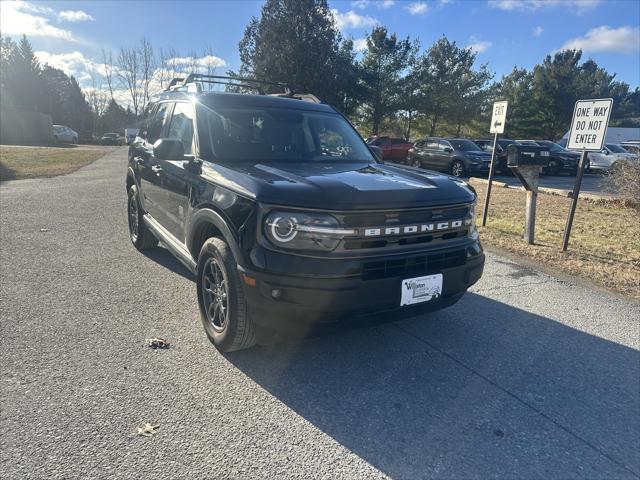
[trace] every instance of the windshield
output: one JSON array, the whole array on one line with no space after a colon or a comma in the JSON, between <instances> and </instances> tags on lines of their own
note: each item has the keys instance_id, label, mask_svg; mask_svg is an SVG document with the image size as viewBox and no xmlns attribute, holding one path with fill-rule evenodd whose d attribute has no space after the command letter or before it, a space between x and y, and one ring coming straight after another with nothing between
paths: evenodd
<instances>
[{"instance_id":1,"label":"windshield","mask_svg":"<svg viewBox=\"0 0 640 480\"><path fill-rule=\"evenodd\" d=\"M473 142L469 140L460 139L458 140L448 140L454 148L455 150L460 151L476 151L483 152L478 145Z\"/></svg>"},{"instance_id":2,"label":"windshield","mask_svg":"<svg viewBox=\"0 0 640 480\"><path fill-rule=\"evenodd\" d=\"M262 162L292 161L301 162L324 161L375 161L368 148L354 129L338 114L278 108L248 107L241 107L213 109L198 103L197 117L200 152L204 159L212 161L239 161Z\"/></svg>"},{"instance_id":3,"label":"windshield","mask_svg":"<svg viewBox=\"0 0 640 480\"><path fill-rule=\"evenodd\" d=\"M616 153L629 153L625 149L618 145L614 144L607 144L606 146L611 152Z\"/></svg>"}]
</instances>

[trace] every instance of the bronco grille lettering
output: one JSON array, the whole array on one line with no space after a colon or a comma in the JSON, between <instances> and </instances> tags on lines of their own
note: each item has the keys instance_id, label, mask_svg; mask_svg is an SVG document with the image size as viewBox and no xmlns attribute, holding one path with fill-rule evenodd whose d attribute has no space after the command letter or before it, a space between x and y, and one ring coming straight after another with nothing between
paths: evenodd
<instances>
[{"instance_id":1,"label":"bronco grille lettering","mask_svg":"<svg viewBox=\"0 0 640 480\"><path fill-rule=\"evenodd\" d=\"M448 230L452 229L459 228L470 223L462 220L454 220L435 223L388 227L364 228L364 236L367 237L386 236L391 235L410 234Z\"/></svg>"}]
</instances>

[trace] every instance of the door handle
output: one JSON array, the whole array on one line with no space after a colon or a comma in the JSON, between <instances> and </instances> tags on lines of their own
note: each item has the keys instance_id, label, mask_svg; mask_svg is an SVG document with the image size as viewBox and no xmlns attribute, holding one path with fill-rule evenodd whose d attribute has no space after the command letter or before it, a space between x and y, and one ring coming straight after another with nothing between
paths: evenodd
<instances>
[{"instance_id":1,"label":"door handle","mask_svg":"<svg viewBox=\"0 0 640 480\"><path fill-rule=\"evenodd\" d=\"M158 174L159 174L163 171L162 168L156 165L153 165L151 169L153 173Z\"/></svg>"}]
</instances>

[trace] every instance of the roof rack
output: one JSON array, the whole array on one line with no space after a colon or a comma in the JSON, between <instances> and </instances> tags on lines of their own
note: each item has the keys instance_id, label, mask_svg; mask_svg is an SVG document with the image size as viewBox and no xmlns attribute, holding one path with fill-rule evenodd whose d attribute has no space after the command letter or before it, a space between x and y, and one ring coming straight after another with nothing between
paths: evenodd
<instances>
[{"instance_id":1,"label":"roof rack","mask_svg":"<svg viewBox=\"0 0 640 480\"><path fill-rule=\"evenodd\" d=\"M281 93L269 94L271 96L293 98L314 103L321 103L319 99L313 94L295 93L291 87L285 83L260 80L243 77L212 75L196 73L191 73L184 77L177 77L172 79L165 91L174 91L185 90L191 92L198 93L202 92L202 84L218 84L251 89L255 90L261 95L265 95L265 87L269 86L282 88L285 91Z\"/></svg>"},{"instance_id":2,"label":"roof rack","mask_svg":"<svg viewBox=\"0 0 640 480\"><path fill-rule=\"evenodd\" d=\"M291 93L292 89L284 83L259 80L243 77L212 75L196 73L191 73L184 77L177 77L173 79L165 90L178 90L185 89L189 90L190 86L194 85L198 92L202 91L201 84L218 84L249 88L257 90L260 94L264 94L264 86L276 86L284 89L287 94Z\"/></svg>"}]
</instances>

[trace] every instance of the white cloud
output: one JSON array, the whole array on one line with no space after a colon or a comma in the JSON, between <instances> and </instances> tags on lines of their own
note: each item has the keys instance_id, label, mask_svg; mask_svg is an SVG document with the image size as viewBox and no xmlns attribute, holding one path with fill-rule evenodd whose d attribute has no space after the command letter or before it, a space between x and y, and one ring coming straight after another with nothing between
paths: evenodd
<instances>
[{"instance_id":1,"label":"white cloud","mask_svg":"<svg viewBox=\"0 0 640 480\"><path fill-rule=\"evenodd\" d=\"M195 58L190 56L184 57L177 57L171 58L167 60L167 65L174 66L174 67L181 66L188 66L195 65L196 67L207 68L223 67L227 65L224 59L211 55L207 55L202 57L197 57Z\"/></svg>"},{"instance_id":2,"label":"white cloud","mask_svg":"<svg viewBox=\"0 0 640 480\"><path fill-rule=\"evenodd\" d=\"M372 3L376 8L381 9L388 9L396 3L395 0L355 0L351 2L351 6L355 8L364 9L368 8Z\"/></svg>"},{"instance_id":3,"label":"white cloud","mask_svg":"<svg viewBox=\"0 0 640 480\"><path fill-rule=\"evenodd\" d=\"M358 38L353 40L354 50L357 52L362 52L366 50L367 50L368 46L367 45L367 39L365 38Z\"/></svg>"},{"instance_id":4,"label":"white cloud","mask_svg":"<svg viewBox=\"0 0 640 480\"><path fill-rule=\"evenodd\" d=\"M337 28L341 30L351 28L361 28L373 26L379 23L377 19L366 15L360 15L353 10L342 13L335 9L331 10L335 20Z\"/></svg>"},{"instance_id":5,"label":"white cloud","mask_svg":"<svg viewBox=\"0 0 640 480\"><path fill-rule=\"evenodd\" d=\"M95 20L92 16L81 10L75 10L77 11L69 10L65 10L64 11L60 11L57 15L60 20L70 22L74 22L93 21Z\"/></svg>"},{"instance_id":6,"label":"white cloud","mask_svg":"<svg viewBox=\"0 0 640 480\"><path fill-rule=\"evenodd\" d=\"M492 46L492 42L488 41L483 41L474 36L470 36L470 44L468 44L466 48L470 48L474 52L479 54L484 52Z\"/></svg>"},{"instance_id":7,"label":"white cloud","mask_svg":"<svg viewBox=\"0 0 640 480\"><path fill-rule=\"evenodd\" d=\"M625 26L617 28L612 28L608 26L601 26L588 31L584 36L568 40L562 47L561 50L568 49L579 49L588 52L606 52L631 53L640 50L640 27Z\"/></svg>"},{"instance_id":8,"label":"white cloud","mask_svg":"<svg viewBox=\"0 0 640 480\"><path fill-rule=\"evenodd\" d=\"M519 11L532 12L542 8L552 8L562 6L572 10L577 13L581 13L594 8L602 2L602 0L489 0L489 6L507 11Z\"/></svg>"},{"instance_id":9,"label":"white cloud","mask_svg":"<svg viewBox=\"0 0 640 480\"><path fill-rule=\"evenodd\" d=\"M544 28L541 26L536 26L532 31L533 36L538 37L544 32Z\"/></svg>"},{"instance_id":10,"label":"white cloud","mask_svg":"<svg viewBox=\"0 0 640 480\"><path fill-rule=\"evenodd\" d=\"M60 69L68 75L73 75L81 83L85 83L91 80L92 75L101 75L103 72L102 65L91 60L85 57L81 52L77 51L59 54L53 54L46 51L37 51L33 52L41 64L47 64L52 67Z\"/></svg>"},{"instance_id":11,"label":"white cloud","mask_svg":"<svg viewBox=\"0 0 640 480\"><path fill-rule=\"evenodd\" d=\"M40 14L46 15L53 14L53 10L47 7L41 7L27 2L17 1L15 2L2 2L2 11L0 17L0 29L3 35L26 35L30 37L42 37L55 38L70 41L78 41L70 31L59 28L50 24L48 19Z\"/></svg>"},{"instance_id":12,"label":"white cloud","mask_svg":"<svg viewBox=\"0 0 640 480\"><path fill-rule=\"evenodd\" d=\"M429 8L426 2L414 2L409 4L406 8L408 10L411 15L416 15L425 14L428 10Z\"/></svg>"}]
</instances>

